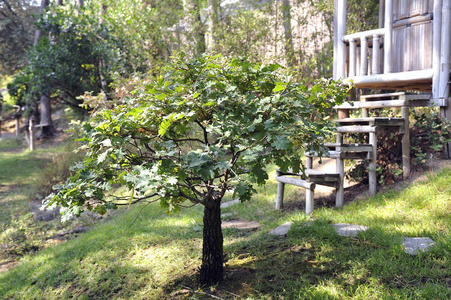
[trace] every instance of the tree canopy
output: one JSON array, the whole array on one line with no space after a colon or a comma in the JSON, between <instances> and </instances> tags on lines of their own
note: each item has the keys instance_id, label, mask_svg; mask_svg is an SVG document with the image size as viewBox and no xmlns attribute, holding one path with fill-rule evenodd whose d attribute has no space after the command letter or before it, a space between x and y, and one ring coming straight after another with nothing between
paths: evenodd
<instances>
[{"instance_id":1,"label":"tree canopy","mask_svg":"<svg viewBox=\"0 0 451 300\"><path fill-rule=\"evenodd\" d=\"M222 237L220 223L220 203L226 191L231 190L243 201L250 200L256 184L262 184L268 179L267 164L275 164L285 171L292 167L295 172L302 168L301 157L304 143L309 143L318 149L322 141L331 131L332 123L326 118L332 106L343 101L346 91L338 83L323 80L309 90L305 85L291 81L291 77L284 73L280 65L252 63L245 59L226 59L220 56L203 56L187 62L183 54L159 71L157 76L147 76L130 80L127 84L127 88L119 87L123 92L120 99L96 111L91 120L82 126L79 141L82 145L79 149L86 152L86 158L74 167L74 174L65 184L55 187L58 192L48 198L47 205L61 205L67 214L79 215L84 209L93 210L102 214L114 207L145 201L160 201L161 205L169 211L178 211L182 206L200 204L205 206L204 221L204 253L201 271L201 282L210 284L219 281L222 276ZM125 194L113 195L113 187L119 184L129 190Z\"/></svg>"},{"instance_id":2,"label":"tree canopy","mask_svg":"<svg viewBox=\"0 0 451 300\"><path fill-rule=\"evenodd\" d=\"M26 51L33 43L34 34L35 28L34 24L35 20L35 15L38 11L38 7L34 6L34 1L30 0L4 0L0 2L0 75L11 75L26 64L25 55Z\"/></svg>"}]
</instances>

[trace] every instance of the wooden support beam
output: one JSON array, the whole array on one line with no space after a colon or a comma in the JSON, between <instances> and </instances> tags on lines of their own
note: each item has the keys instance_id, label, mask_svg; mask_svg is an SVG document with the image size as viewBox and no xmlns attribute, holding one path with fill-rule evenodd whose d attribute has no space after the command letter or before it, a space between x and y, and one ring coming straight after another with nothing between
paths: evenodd
<instances>
[{"instance_id":1,"label":"wooden support beam","mask_svg":"<svg viewBox=\"0 0 451 300\"><path fill-rule=\"evenodd\" d=\"M35 150L36 132L35 125L35 121L33 117L30 117L29 126L29 147L30 151L34 151Z\"/></svg>"},{"instance_id":2,"label":"wooden support beam","mask_svg":"<svg viewBox=\"0 0 451 300\"><path fill-rule=\"evenodd\" d=\"M384 27L385 31L384 46L384 74L391 73L393 64L392 57L393 32L392 28L393 24L393 0L385 0L385 8Z\"/></svg>"},{"instance_id":3,"label":"wooden support beam","mask_svg":"<svg viewBox=\"0 0 451 300\"><path fill-rule=\"evenodd\" d=\"M372 146L373 150L369 153L368 157L369 161L369 167L368 171L369 175L369 194L372 196L376 194L377 186L377 139L376 134L377 133L373 132L369 134L369 142Z\"/></svg>"},{"instance_id":4,"label":"wooden support beam","mask_svg":"<svg viewBox=\"0 0 451 300\"><path fill-rule=\"evenodd\" d=\"M402 137L402 153L403 173L403 177L406 178L410 177L410 141L409 120L409 107L402 107L401 109L401 113L402 117L404 120L404 133Z\"/></svg>"},{"instance_id":5,"label":"wooden support beam","mask_svg":"<svg viewBox=\"0 0 451 300\"><path fill-rule=\"evenodd\" d=\"M338 186L336 190L336 201L335 206L339 208L343 206L344 202L344 159L340 158L336 158L336 172L340 175L339 179Z\"/></svg>"},{"instance_id":6,"label":"wooden support beam","mask_svg":"<svg viewBox=\"0 0 451 300\"><path fill-rule=\"evenodd\" d=\"M346 9L347 1L345 0L336 0L337 4L337 10L335 14L337 28L336 26L335 31L336 37L333 38L336 44L336 49L337 53L335 57L337 70L335 73L336 77L334 79L346 78L346 61L347 55L346 46L342 39L346 34L346 23L347 7Z\"/></svg>"},{"instance_id":7,"label":"wooden support beam","mask_svg":"<svg viewBox=\"0 0 451 300\"><path fill-rule=\"evenodd\" d=\"M451 28L451 0L443 0L442 15L442 34L448 34L443 36L448 38L441 38L441 52L440 79L439 98L448 99L449 93L450 72L451 68L450 66L451 60L451 38L449 38L449 28ZM441 107L441 116L451 121L451 103L444 103L448 106ZM451 143L447 143L449 144L445 148L445 157L451 158Z\"/></svg>"},{"instance_id":8,"label":"wooden support beam","mask_svg":"<svg viewBox=\"0 0 451 300\"><path fill-rule=\"evenodd\" d=\"M432 90L432 99L440 99L439 88L440 90L440 61L441 43L442 21L442 4L443 6L442 0L434 0L434 9L433 14L434 18L433 23L433 67Z\"/></svg>"},{"instance_id":9,"label":"wooden support beam","mask_svg":"<svg viewBox=\"0 0 451 300\"><path fill-rule=\"evenodd\" d=\"M337 132L340 133L375 133L376 131L376 127L374 126L341 126L336 128Z\"/></svg>"}]
</instances>

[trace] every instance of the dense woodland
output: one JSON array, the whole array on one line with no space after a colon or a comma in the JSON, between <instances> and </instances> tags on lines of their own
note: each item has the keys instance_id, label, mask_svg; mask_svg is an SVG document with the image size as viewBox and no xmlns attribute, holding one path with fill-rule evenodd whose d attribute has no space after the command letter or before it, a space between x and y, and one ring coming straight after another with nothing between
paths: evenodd
<instances>
[{"instance_id":1,"label":"dense woodland","mask_svg":"<svg viewBox=\"0 0 451 300\"><path fill-rule=\"evenodd\" d=\"M294 69L298 78L311 83L313 79L331 75L333 23L333 1L287 1L263 1L259 0L227 1L212 0L158 1L41 1L39 8L34 1L5 0L0 3L2 18L0 22L0 36L1 58L0 75L4 80L13 76L9 89L12 98L11 103L27 107L38 116L41 108L41 117L45 135L51 135L53 130L49 112L51 103L61 103L78 109L82 101L79 97L88 92L105 100L114 98L114 84L137 73L145 73L167 62L175 52L183 52L191 58L206 53L218 53L235 57L246 57L255 62L276 62ZM379 1L365 1L363 6L356 0L349 4L352 23L349 30L375 28Z\"/></svg>"}]
</instances>

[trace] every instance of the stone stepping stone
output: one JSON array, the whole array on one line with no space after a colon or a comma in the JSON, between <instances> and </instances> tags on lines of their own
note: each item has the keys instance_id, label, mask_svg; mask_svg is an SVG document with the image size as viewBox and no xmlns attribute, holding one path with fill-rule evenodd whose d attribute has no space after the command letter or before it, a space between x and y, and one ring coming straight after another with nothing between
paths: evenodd
<instances>
[{"instance_id":1,"label":"stone stepping stone","mask_svg":"<svg viewBox=\"0 0 451 300\"><path fill-rule=\"evenodd\" d=\"M255 221L249 221L238 219L233 219L235 220L231 220L222 222L221 228L234 228L244 230L255 230L259 228L260 226L259 222Z\"/></svg>"},{"instance_id":2,"label":"stone stepping stone","mask_svg":"<svg viewBox=\"0 0 451 300\"><path fill-rule=\"evenodd\" d=\"M419 253L420 252L428 251L430 247L434 246L436 244L435 243L432 239L423 237L419 237L413 238L405 237L403 238L402 238L401 242L404 247L406 255L407 254L409 254L414 255Z\"/></svg>"},{"instance_id":3,"label":"stone stepping stone","mask_svg":"<svg viewBox=\"0 0 451 300\"><path fill-rule=\"evenodd\" d=\"M229 207L233 205L235 205L239 203L241 203L240 199L234 199L236 200L232 200L227 202L222 203L220 207L223 208Z\"/></svg>"},{"instance_id":4,"label":"stone stepping stone","mask_svg":"<svg viewBox=\"0 0 451 300\"><path fill-rule=\"evenodd\" d=\"M280 236L285 236L291 228L293 222L287 222L283 224L270 231L269 234Z\"/></svg>"},{"instance_id":5,"label":"stone stepping stone","mask_svg":"<svg viewBox=\"0 0 451 300\"><path fill-rule=\"evenodd\" d=\"M364 231L365 231L369 228L366 226L351 224L342 223L338 223L336 224L332 224L338 234L338 235L346 237L352 237L356 236L359 232Z\"/></svg>"}]
</instances>

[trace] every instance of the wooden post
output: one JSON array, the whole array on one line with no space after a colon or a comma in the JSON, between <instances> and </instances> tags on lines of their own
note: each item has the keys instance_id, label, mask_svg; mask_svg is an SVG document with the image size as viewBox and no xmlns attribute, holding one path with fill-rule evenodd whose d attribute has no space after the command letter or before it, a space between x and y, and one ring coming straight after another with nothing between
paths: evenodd
<instances>
[{"instance_id":1,"label":"wooden post","mask_svg":"<svg viewBox=\"0 0 451 300\"><path fill-rule=\"evenodd\" d=\"M335 57L336 61L337 70L335 79L345 78L346 74L345 70L346 62L346 46L344 42L343 43L343 38L346 34L346 17L347 11L346 7L347 1L345 0L337 0L336 24L337 26L335 30L336 38L335 40L337 44L336 49L337 53Z\"/></svg>"},{"instance_id":2,"label":"wooden post","mask_svg":"<svg viewBox=\"0 0 451 300\"><path fill-rule=\"evenodd\" d=\"M409 107L402 107L401 110L401 115L404 120L404 133L402 139L402 153L403 173L403 177L407 179L410 175L410 140L409 119Z\"/></svg>"},{"instance_id":3,"label":"wooden post","mask_svg":"<svg viewBox=\"0 0 451 300\"><path fill-rule=\"evenodd\" d=\"M385 0L380 0L379 11L379 15L378 28L383 28L384 26L384 18L385 4Z\"/></svg>"},{"instance_id":4,"label":"wooden post","mask_svg":"<svg viewBox=\"0 0 451 300\"><path fill-rule=\"evenodd\" d=\"M373 52L372 59L373 57L372 64L372 75L379 74L380 54L379 47L380 49L380 42L379 35L375 34L373 36Z\"/></svg>"},{"instance_id":5,"label":"wooden post","mask_svg":"<svg viewBox=\"0 0 451 300\"><path fill-rule=\"evenodd\" d=\"M306 169L312 169L313 167L313 161L312 157L306 157Z\"/></svg>"},{"instance_id":6,"label":"wooden post","mask_svg":"<svg viewBox=\"0 0 451 300\"><path fill-rule=\"evenodd\" d=\"M384 26L385 30L384 47L384 74L391 73L392 71L392 52L393 26L393 0L385 0L385 9Z\"/></svg>"},{"instance_id":7,"label":"wooden post","mask_svg":"<svg viewBox=\"0 0 451 300\"><path fill-rule=\"evenodd\" d=\"M362 37L361 40L361 53L360 60L361 58L360 69L360 76L364 76L368 74L368 55L367 53L368 49L367 45L368 45L366 37Z\"/></svg>"},{"instance_id":8,"label":"wooden post","mask_svg":"<svg viewBox=\"0 0 451 300\"><path fill-rule=\"evenodd\" d=\"M433 23L433 71L432 96L433 100L440 101L441 96L440 93L440 60L441 44L442 22L442 0L434 0Z\"/></svg>"},{"instance_id":9,"label":"wooden post","mask_svg":"<svg viewBox=\"0 0 451 300\"><path fill-rule=\"evenodd\" d=\"M357 76L356 75L356 40L352 38L349 41L349 54L350 52L349 59L349 77Z\"/></svg>"},{"instance_id":10,"label":"wooden post","mask_svg":"<svg viewBox=\"0 0 451 300\"><path fill-rule=\"evenodd\" d=\"M336 158L336 172L340 174L339 186L336 190L336 202L335 206L338 208L343 206L344 200L344 159L340 158Z\"/></svg>"},{"instance_id":11,"label":"wooden post","mask_svg":"<svg viewBox=\"0 0 451 300\"><path fill-rule=\"evenodd\" d=\"M279 182L278 181L277 192L276 205L276 209L279 210L283 208L283 204L284 192L285 183ZM281 173L278 169L276 172L276 176L280 176L281 174Z\"/></svg>"},{"instance_id":12,"label":"wooden post","mask_svg":"<svg viewBox=\"0 0 451 300\"><path fill-rule=\"evenodd\" d=\"M312 189L307 189L305 190L306 198L306 213L307 215L312 213L314 209L314 190Z\"/></svg>"},{"instance_id":13,"label":"wooden post","mask_svg":"<svg viewBox=\"0 0 451 300\"><path fill-rule=\"evenodd\" d=\"M30 117L29 126L29 143L30 151L34 151L35 149L36 132L35 131L35 121L33 117Z\"/></svg>"},{"instance_id":14,"label":"wooden post","mask_svg":"<svg viewBox=\"0 0 451 300\"><path fill-rule=\"evenodd\" d=\"M310 214L313 212L314 206L314 190L312 189L305 189L306 203L306 214ZM313 167L313 158L311 157L306 157L306 168L308 169L312 169Z\"/></svg>"},{"instance_id":15,"label":"wooden post","mask_svg":"<svg viewBox=\"0 0 451 300\"><path fill-rule=\"evenodd\" d=\"M377 165L377 139L376 132L370 132L369 135L369 142L372 146L372 151L369 155L369 170L368 168L369 176L369 192L370 196L372 196L376 194L377 184L377 171L376 173Z\"/></svg>"},{"instance_id":16,"label":"wooden post","mask_svg":"<svg viewBox=\"0 0 451 300\"><path fill-rule=\"evenodd\" d=\"M448 101L449 91L450 60L451 50L451 40L449 37L449 28L451 28L451 0L443 0L442 15L442 29L441 31L444 35L441 41L441 60L440 71L441 69L440 78L440 85L439 94L440 98L444 98L446 106L441 108L441 116L451 120L451 105ZM449 144L445 147L445 155L447 158L451 158L451 143L447 143Z\"/></svg>"},{"instance_id":17,"label":"wooden post","mask_svg":"<svg viewBox=\"0 0 451 300\"><path fill-rule=\"evenodd\" d=\"M15 119L16 119L15 128L15 135L17 139L19 136L20 126L19 122L20 116L16 116Z\"/></svg>"}]
</instances>

